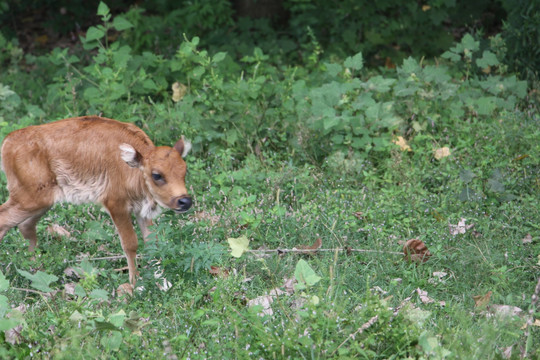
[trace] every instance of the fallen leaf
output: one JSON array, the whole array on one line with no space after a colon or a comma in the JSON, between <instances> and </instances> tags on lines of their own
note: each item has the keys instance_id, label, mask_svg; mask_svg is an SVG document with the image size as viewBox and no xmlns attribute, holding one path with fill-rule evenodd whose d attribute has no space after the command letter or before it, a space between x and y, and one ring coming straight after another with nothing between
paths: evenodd
<instances>
[{"instance_id":1,"label":"fallen leaf","mask_svg":"<svg viewBox=\"0 0 540 360\"><path fill-rule=\"evenodd\" d=\"M187 91L187 87L183 84L178 82L175 82L172 86L173 96L172 94L172 99L175 103L176 102L180 101L185 95Z\"/></svg>"},{"instance_id":2,"label":"fallen leaf","mask_svg":"<svg viewBox=\"0 0 540 360\"><path fill-rule=\"evenodd\" d=\"M309 287L313 286L321 280L321 277L317 275L308 263L305 260L301 259L297 263L294 274L298 284L295 285L295 290L303 290Z\"/></svg>"},{"instance_id":3,"label":"fallen leaf","mask_svg":"<svg viewBox=\"0 0 540 360\"><path fill-rule=\"evenodd\" d=\"M220 267L212 266L211 266L209 271L211 275L217 276L221 278L227 278L229 274L229 271L226 269Z\"/></svg>"},{"instance_id":4,"label":"fallen leaf","mask_svg":"<svg viewBox=\"0 0 540 360\"><path fill-rule=\"evenodd\" d=\"M489 303L491 295L492 295L492 291L488 291L485 295L479 295L473 296L473 299L475 303L475 307L480 308L481 308L485 306Z\"/></svg>"},{"instance_id":5,"label":"fallen leaf","mask_svg":"<svg viewBox=\"0 0 540 360\"><path fill-rule=\"evenodd\" d=\"M391 141L395 144L399 146L402 151L412 151L411 147L409 146L407 142L402 136L399 136L394 139Z\"/></svg>"},{"instance_id":6,"label":"fallen leaf","mask_svg":"<svg viewBox=\"0 0 540 360\"><path fill-rule=\"evenodd\" d=\"M528 234L522 239L522 243L525 244L532 243L532 238L531 234Z\"/></svg>"},{"instance_id":7,"label":"fallen leaf","mask_svg":"<svg viewBox=\"0 0 540 360\"><path fill-rule=\"evenodd\" d=\"M354 212L353 214L358 220L362 220L364 219L363 212L357 211L358 212Z\"/></svg>"},{"instance_id":8,"label":"fallen leaf","mask_svg":"<svg viewBox=\"0 0 540 360\"><path fill-rule=\"evenodd\" d=\"M247 304L250 308L251 307L259 305L262 306L262 310L258 313L259 316L270 315L274 314L273 313L273 309L272 311L271 305L273 301L273 297L269 295L264 295L248 301Z\"/></svg>"},{"instance_id":9,"label":"fallen leaf","mask_svg":"<svg viewBox=\"0 0 540 360\"><path fill-rule=\"evenodd\" d=\"M311 246L307 245L302 245L298 246L298 250L303 250L299 253L310 255L312 255L317 252L318 249L321 248L322 244L322 242L321 238L317 238L313 244Z\"/></svg>"},{"instance_id":10,"label":"fallen leaf","mask_svg":"<svg viewBox=\"0 0 540 360\"><path fill-rule=\"evenodd\" d=\"M286 294L287 293L279 288L275 288L269 291L269 295L274 296L278 296Z\"/></svg>"},{"instance_id":11,"label":"fallen leaf","mask_svg":"<svg viewBox=\"0 0 540 360\"><path fill-rule=\"evenodd\" d=\"M532 325L535 326L536 326L540 327L540 319L535 319L535 320Z\"/></svg>"},{"instance_id":12,"label":"fallen leaf","mask_svg":"<svg viewBox=\"0 0 540 360\"><path fill-rule=\"evenodd\" d=\"M501 348L502 352L502 357L505 359L510 359L512 354L513 345L502 349Z\"/></svg>"},{"instance_id":13,"label":"fallen leaf","mask_svg":"<svg viewBox=\"0 0 540 360\"><path fill-rule=\"evenodd\" d=\"M523 154L525 155L521 155L513 159L512 161L520 161L530 156L527 154Z\"/></svg>"},{"instance_id":14,"label":"fallen leaf","mask_svg":"<svg viewBox=\"0 0 540 360\"><path fill-rule=\"evenodd\" d=\"M435 302L434 301L433 299L429 297L427 291L422 290L419 288L417 288L416 291L422 303L426 304L431 303Z\"/></svg>"},{"instance_id":15,"label":"fallen leaf","mask_svg":"<svg viewBox=\"0 0 540 360\"><path fill-rule=\"evenodd\" d=\"M459 234L465 234L465 232L475 226L472 224L466 225L466 219L462 218L458 223L457 225L449 224L449 230L451 235L455 236Z\"/></svg>"},{"instance_id":16,"label":"fallen leaf","mask_svg":"<svg viewBox=\"0 0 540 360\"><path fill-rule=\"evenodd\" d=\"M51 236L56 237L69 237L71 236L70 232L61 226L57 224L52 224L47 227L47 231Z\"/></svg>"},{"instance_id":17,"label":"fallen leaf","mask_svg":"<svg viewBox=\"0 0 540 360\"><path fill-rule=\"evenodd\" d=\"M448 274L445 272L433 272L433 277L428 280L428 283L435 285L443 282L443 278Z\"/></svg>"},{"instance_id":18,"label":"fallen leaf","mask_svg":"<svg viewBox=\"0 0 540 360\"><path fill-rule=\"evenodd\" d=\"M246 251L248 250L249 243L249 239L244 235L238 238L228 238L227 241L229 244L231 248L231 256L239 258Z\"/></svg>"},{"instance_id":19,"label":"fallen leaf","mask_svg":"<svg viewBox=\"0 0 540 360\"><path fill-rule=\"evenodd\" d=\"M290 295L294 293L294 286L296 282L296 279L294 278L284 278L283 287L287 293L288 294Z\"/></svg>"},{"instance_id":20,"label":"fallen leaf","mask_svg":"<svg viewBox=\"0 0 540 360\"><path fill-rule=\"evenodd\" d=\"M426 12L427 11L431 9L431 6L429 5L423 5L422 7L422 11Z\"/></svg>"},{"instance_id":21,"label":"fallen leaf","mask_svg":"<svg viewBox=\"0 0 540 360\"><path fill-rule=\"evenodd\" d=\"M492 304L488 306L488 309L490 313L503 317L508 317L519 316L523 314L523 310L520 308L515 306L507 305Z\"/></svg>"},{"instance_id":22,"label":"fallen leaf","mask_svg":"<svg viewBox=\"0 0 540 360\"><path fill-rule=\"evenodd\" d=\"M441 147L443 148L439 148L434 151L434 157L436 160L440 160L451 155L450 150L448 147Z\"/></svg>"},{"instance_id":23,"label":"fallen leaf","mask_svg":"<svg viewBox=\"0 0 540 360\"><path fill-rule=\"evenodd\" d=\"M415 239L409 239L402 248L404 253L406 261L419 262L426 262L431 255L431 254L425 244L421 240Z\"/></svg>"},{"instance_id":24,"label":"fallen leaf","mask_svg":"<svg viewBox=\"0 0 540 360\"><path fill-rule=\"evenodd\" d=\"M125 284L121 284L117 289L117 296L128 295L132 296L133 294L133 289L132 285L128 283L123 283Z\"/></svg>"},{"instance_id":25,"label":"fallen leaf","mask_svg":"<svg viewBox=\"0 0 540 360\"><path fill-rule=\"evenodd\" d=\"M165 292L169 290L172 286L172 283L169 281L164 277L162 278L161 279L161 283L160 281L156 282L156 286L162 291ZM139 290L139 288L136 288L140 291L143 291L144 289Z\"/></svg>"},{"instance_id":26,"label":"fallen leaf","mask_svg":"<svg viewBox=\"0 0 540 360\"><path fill-rule=\"evenodd\" d=\"M71 267L67 267L64 271L64 274L71 277L75 277L80 278L80 277L79 273L75 269Z\"/></svg>"},{"instance_id":27,"label":"fallen leaf","mask_svg":"<svg viewBox=\"0 0 540 360\"><path fill-rule=\"evenodd\" d=\"M203 221L208 221L212 227L219 223L220 219L220 216L203 211L198 211L193 213L190 217L192 219L196 222Z\"/></svg>"},{"instance_id":28,"label":"fallen leaf","mask_svg":"<svg viewBox=\"0 0 540 360\"><path fill-rule=\"evenodd\" d=\"M72 283L68 283L64 284L65 293L69 295L75 295L75 288L77 284L78 283L70 282Z\"/></svg>"}]
</instances>

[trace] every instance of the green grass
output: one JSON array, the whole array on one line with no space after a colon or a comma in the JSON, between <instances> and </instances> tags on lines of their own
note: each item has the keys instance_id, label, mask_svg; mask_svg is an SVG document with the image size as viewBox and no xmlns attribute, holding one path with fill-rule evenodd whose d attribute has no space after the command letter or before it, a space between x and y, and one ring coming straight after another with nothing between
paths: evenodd
<instances>
[{"instance_id":1,"label":"green grass","mask_svg":"<svg viewBox=\"0 0 540 360\"><path fill-rule=\"evenodd\" d=\"M445 131L440 141L451 146L452 155L439 161L432 156L438 134L418 136L411 142L412 152L391 151L391 156L375 158L370 162L347 163L347 157L334 157L321 167L301 164L284 154L264 154L262 159L251 155L241 161L232 161L229 152L221 151L214 157L188 159L188 181L195 198L194 212L180 216L165 213L156 222L157 244L141 244L141 291L128 298L114 296L117 286L127 281L127 274L114 270L126 265L124 259L89 262L99 275L81 279L64 274L65 268L81 266L76 258L83 253L93 258L123 253L111 222L98 207L55 206L39 224L40 240L38 253L30 255L20 234L12 230L1 245L0 267L11 285L4 293L12 306L26 305L18 344L7 343L0 332L0 357L7 358L217 358L297 358L302 359L349 358L501 359L503 349L513 345L513 358L519 358L519 348L528 348L530 358L540 357L540 327L522 328L523 318L488 317L476 307L472 297L492 291L490 304L512 305L529 312L533 291L540 272L539 147L538 114L514 112L489 122L466 122ZM228 254L227 238L244 235L250 239L250 249L290 249L322 239L322 249L346 248L376 250L380 252L320 252L312 256L294 253L271 253L265 258L249 252L237 260ZM275 297L271 307L274 315L259 316L261 308L248 306L249 301L262 296L295 277L295 267L303 258L322 280L307 288ZM23 290L34 288L15 269L46 272L60 278L49 286L59 291L50 297ZM411 264L403 260L400 242L416 237L425 243L433 255L425 264ZM160 259L163 274L173 285L166 293L155 285L153 259ZM46 234L47 225L58 224L71 232L71 239L58 239ZM463 218L475 226L464 234L451 235L448 227ZM228 277L211 276L207 269L211 265L228 270ZM65 284L79 283L79 296L62 293ZM419 287L436 302L424 305L416 292ZM532 243L522 244L526 234L532 235ZM438 282L434 272L447 273ZM468 198L459 195L468 188ZM475 177L463 175L469 169Z\"/></svg>"}]
</instances>

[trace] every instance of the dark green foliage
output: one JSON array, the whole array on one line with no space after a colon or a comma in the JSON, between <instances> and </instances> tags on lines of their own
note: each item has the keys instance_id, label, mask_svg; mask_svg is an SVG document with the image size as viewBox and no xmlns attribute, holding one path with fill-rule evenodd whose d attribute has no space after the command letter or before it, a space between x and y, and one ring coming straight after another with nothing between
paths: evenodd
<instances>
[{"instance_id":1,"label":"dark green foliage","mask_svg":"<svg viewBox=\"0 0 540 360\"><path fill-rule=\"evenodd\" d=\"M505 40L507 51L505 62L510 65L511 69L520 73L522 77L527 79L537 84L540 78L540 1L514 0L504 0L503 4L508 13L508 17L504 24L503 37Z\"/></svg>"}]
</instances>

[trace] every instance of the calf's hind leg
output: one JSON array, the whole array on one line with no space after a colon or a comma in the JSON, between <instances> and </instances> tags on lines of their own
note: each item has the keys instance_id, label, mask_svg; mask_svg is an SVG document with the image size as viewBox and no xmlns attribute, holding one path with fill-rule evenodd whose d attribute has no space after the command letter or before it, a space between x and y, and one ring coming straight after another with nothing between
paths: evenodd
<instances>
[{"instance_id":1,"label":"calf's hind leg","mask_svg":"<svg viewBox=\"0 0 540 360\"><path fill-rule=\"evenodd\" d=\"M49 207L33 209L24 209L18 204L10 198L7 202L0 206L0 242L7 232L13 227L18 226L24 237L30 241L29 250L33 251L37 243L36 225L42 215L47 211Z\"/></svg>"},{"instance_id":2,"label":"calf's hind leg","mask_svg":"<svg viewBox=\"0 0 540 360\"><path fill-rule=\"evenodd\" d=\"M44 215L48 208L41 210L37 213L28 218L18 225L20 231L25 239L29 240L29 251L33 251L37 244L37 235L36 226L42 215Z\"/></svg>"}]
</instances>

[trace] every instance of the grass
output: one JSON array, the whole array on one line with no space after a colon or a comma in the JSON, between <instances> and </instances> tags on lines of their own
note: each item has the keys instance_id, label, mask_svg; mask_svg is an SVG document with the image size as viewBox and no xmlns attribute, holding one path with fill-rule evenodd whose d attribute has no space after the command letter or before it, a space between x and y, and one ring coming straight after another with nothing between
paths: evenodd
<instances>
[{"instance_id":1,"label":"grass","mask_svg":"<svg viewBox=\"0 0 540 360\"><path fill-rule=\"evenodd\" d=\"M55 206L39 225L40 236L39 251L30 255L19 232L11 231L1 244L0 265L11 286L5 293L13 306L24 305L23 327L15 345L0 334L0 356L4 358L278 358L363 358L498 359L509 346L513 346L513 359L526 347L530 358L540 357L540 327L523 328L524 317L489 317L475 305L474 296L492 292L490 304L512 305L528 312L540 268L538 128L539 115L515 112L489 123L470 121L445 130L445 144L449 144L453 155L436 161L431 150L438 145L433 135L418 136L411 142L412 152L393 150L390 157L375 158L371 163L352 163L345 157L336 156L321 167L299 164L282 154L263 154L264 160L252 155L241 161L232 161L229 152L221 151L213 158L188 158L189 182L196 200L194 211L182 217L164 213L154 226L160 242L141 246L141 291L128 298L115 296L117 286L127 281L127 274L114 270L125 265L124 259L93 261L83 266L87 275L80 278L65 273L66 268L81 266L77 259L82 253L94 258L122 253L109 217L96 207ZM312 244L320 237L324 249L346 248L372 250L380 252L325 251L312 255L293 253L247 253L238 259L229 256L226 238L248 236L251 249L287 249ZM51 297L28 291L31 283L15 270L43 271L60 279L49 286L58 291ZM410 264L399 254L403 241L414 238L422 240L433 255L425 264ZM303 290L293 291L283 284L295 277L296 265L303 258L321 279ZM272 315L259 316L264 306L250 306L252 300L261 298L277 287L286 293L272 298ZM172 286L166 293L156 286L154 258L162 260L159 269ZM58 224L71 233L69 238L58 239L45 231L49 224ZM462 234L450 235L449 226L463 219L475 226ZM65 284L79 283L78 296L65 293ZM416 289L425 290L434 303L423 303ZM207 269L212 265L229 275L212 276ZM533 242L522 243L529 233Z\"/></svg>"}]
</instances>

